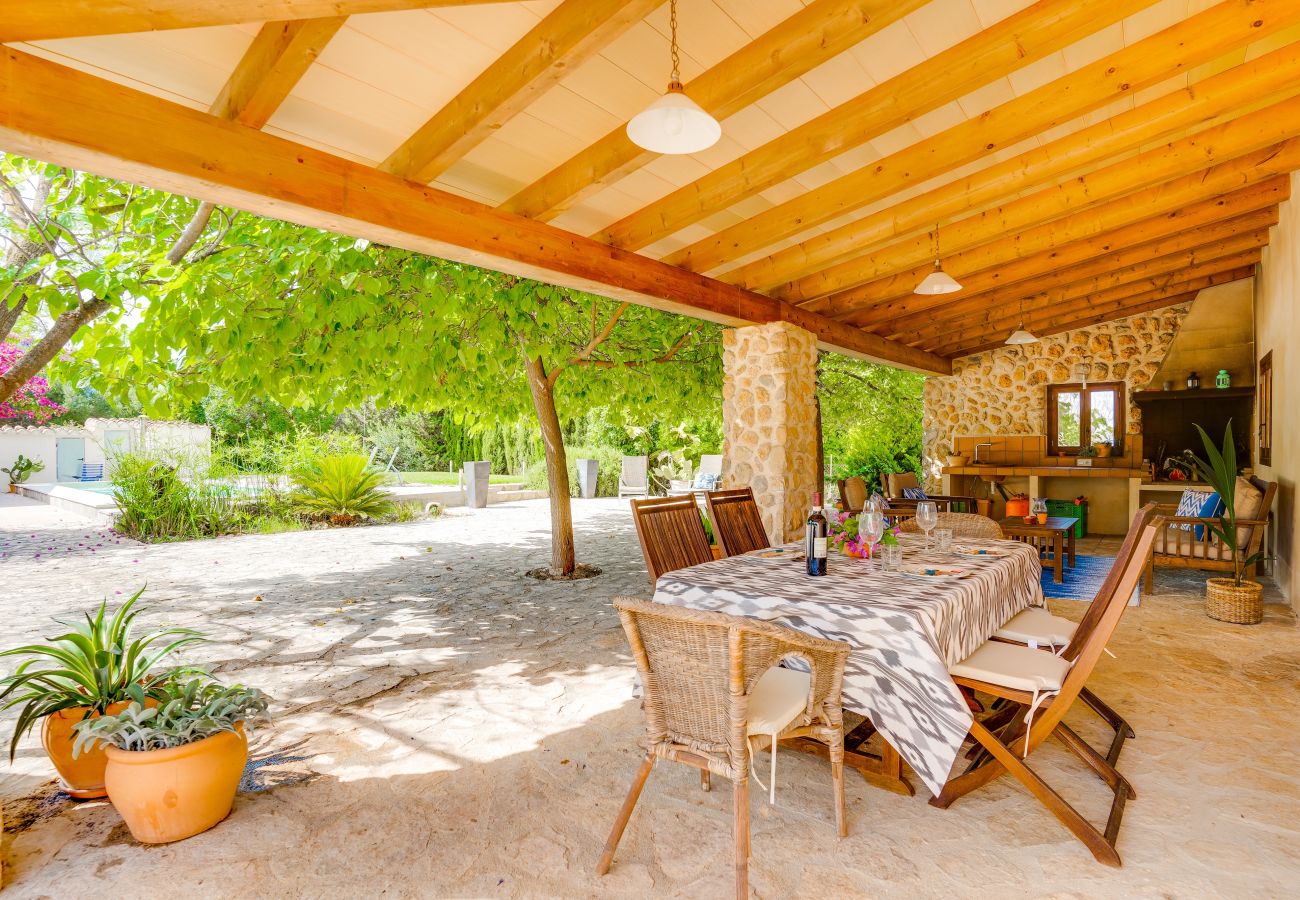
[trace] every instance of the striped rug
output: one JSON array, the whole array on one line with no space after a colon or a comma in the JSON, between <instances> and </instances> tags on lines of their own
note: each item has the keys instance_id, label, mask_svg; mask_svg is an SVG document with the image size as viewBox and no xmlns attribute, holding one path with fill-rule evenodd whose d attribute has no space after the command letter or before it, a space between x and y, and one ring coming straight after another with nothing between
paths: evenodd
<instances>
[{"instance_id":1,"label":"striped rug","mask_svg":"<svg viewBox=\"0 0 1300 900\"><path fill-rule=\"evenodd\" d=\"M1091 602L1108 574L1115 561L1114 556L1099 556L1077 555L1075 567L1071 568L1067 565L1064 570L1064 580L1062 584L1058 584L1053 581L1053 571L1049 568L1042 569L1041 582L1044 596L1048 598L1063 599ZM1130 600L1130 605L1138 605L1140 601L1141 583Z\"/></svg>"}]
</instances>

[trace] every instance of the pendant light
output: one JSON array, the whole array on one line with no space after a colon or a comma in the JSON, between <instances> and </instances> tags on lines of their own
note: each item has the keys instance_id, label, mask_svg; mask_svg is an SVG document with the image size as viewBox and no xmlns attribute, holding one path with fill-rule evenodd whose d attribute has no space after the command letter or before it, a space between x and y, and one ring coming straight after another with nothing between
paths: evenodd
<instances>
[{"instance_id":1,"label":"pendant light","mask_svg":"<svg viewBox=\"0 0 1300 900\"><path fill-rule=\"evenodd\" d=\"M719 140L722 130L717 120L685 94L680 78L679 67L680 62L677 40L677 0L670 0L670 36L671 74L667 92L630 120L625 129L632 142L644 149L663 154L691 154L707 149Z\"/></svg>"},{"instance_id":2,"label":"pendant light","mask_svg":"<svg viewBox=\"0 0 1300 900\"><path fill-rule=\"evenodd\" d=\"M963 288L958 282L942 270L939 249L939 227L936 223L934 244L935 250L934 271L928 274L914 290L917 295L941 295L959 291Z\"/></svg>"},{"instance_id":3,"label":"pendant light","mask_svg":"<svg viewBox=\"0 0 1300 900\"><path fill-rule=\"evenodd\" d=\"M1023 297L1021 300L1021 322L1017 329L1008 336L1005 343L1012 346L1033 344L1039 342L1039 338L1034 335L1030 332L1024 329L1023 319L1024 313Z\"/></svg>"}]
</instances>

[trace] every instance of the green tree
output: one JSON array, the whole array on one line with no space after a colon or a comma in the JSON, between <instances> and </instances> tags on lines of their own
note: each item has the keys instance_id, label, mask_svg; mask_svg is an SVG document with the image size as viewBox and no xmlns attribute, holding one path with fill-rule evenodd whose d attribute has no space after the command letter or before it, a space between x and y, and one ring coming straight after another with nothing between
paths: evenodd
<instances>
[{"instance_id":1,"label":"green tree","mask_svg":"<svg viewBox=\"0 0 1300 900\"><path fill-rule=\"evenodd\" d=\"M0 343L12 336L28 338L22 355L0 377L0 404L5 402L56 358L81 329L100 318L115 322L131 315L134 308L164 285L185 285L189 267L221 251L232 216L223 211L209 230L213 207L196 201L10 155L0 155Z\"/></svg>"},{"instance_id":2,"label":"green tree","mask_svg":"<svg viewBox=\"0 0 1300 900\"><path fill-rule=\"evenodd\" d=\"M883 472L920 471L922 453L923 375L823 351L819 356L818 387L825 454L833 458L835 477L861 475L871 484L878 484Z\"/></svg>"}]
</instances>

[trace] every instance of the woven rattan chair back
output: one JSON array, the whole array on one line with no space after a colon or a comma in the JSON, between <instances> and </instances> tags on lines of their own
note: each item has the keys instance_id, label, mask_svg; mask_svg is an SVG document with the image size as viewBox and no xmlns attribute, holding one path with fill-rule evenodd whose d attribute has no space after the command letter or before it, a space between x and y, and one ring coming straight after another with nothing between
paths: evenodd
<instances>
[{"instance_id":1,"label":"woven rattan chair back","mask_svg":"<svg viewBox=\"0 0 1300 900\"><path fill-rule=\"evenodd\" d=\"M706 499L709 515L718 544L724 556L733 556L770 547L770 542L751 488L743 488L707 492Z\"/></svg>"},{"instance_id":2,"label":"woven rattan chair back","mask_svg":"<svg viewBox=\"0 0 1300 900\"><path fill-rule=\"evenodd\" d=\"M679 751L691 751L709 756L711 772L733 779L747 777L749 756L746 735L749 690L765 672L785 658L799 658L809 665L813 676L810 703L803 724L840 725L840 695L844 664L851 646L757 620L620 597L614 601L625 629L641 678L647 723L647 739L658 755L674 758Z\"/></svg>"},{"instance_id":3,"label":"woven rattan chair back","mask_svg":"<svg viewBox=\"0 0 1300 900\"><path fill-rule=\"evenodd\" d=\"M937 528L950 528L955 538L1002 539L1004 535L1000 526L996 521L986 516L969 513L940 512L937 516ZM899 526L901 531L909 533L919 533L923 531L913 517L902 521Z\"/></svg>"},{"instance_id":4,"label":"woven rattan chair back","mask_svg":"<svg viewBox=\"0 0 1300 900\"><path fill-rule=\"evenodd\" d=\"M711 561L713 556L698 506L694 497L688 496L631 500L634 522L652 586L663 573Z\"/></svg>"}]
</instances>

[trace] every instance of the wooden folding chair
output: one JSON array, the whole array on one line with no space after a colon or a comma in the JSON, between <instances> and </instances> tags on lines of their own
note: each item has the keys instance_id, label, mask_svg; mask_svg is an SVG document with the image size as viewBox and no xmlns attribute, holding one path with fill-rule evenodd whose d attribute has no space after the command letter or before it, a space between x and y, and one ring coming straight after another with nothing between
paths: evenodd
<instances>
[{"instance_id":1,"label":"wooden folding chair","mask_svg":"<svg viewBox=\"0 0 1300 900\"><path fill-rule=\"evenodd\" d=\"M695 496L656 498L630 501L636 530L652 586L663 573L714 560Z\"/></svg>"},{"instance_id":2,"label":"wooden folding chair","mask_svg":"<svg viewBox=\"0 0 1300 900\"><path fill-rule=\"evenodd\" d=\"M1106 601L1113 593L1133 553L1142 530L1155 519L1159 505L1150 503L1140 509L1133 519L1109 573L1079 623L1050 613L1045 607L1029 608L1016 615L994 633L993 640L1029 646L1055 653L1068 647L1077 634L1085 634L1092 629L1104 611ZM1116 765L1125 740L1137 737L1130 724L1102 699L1085 686L1080 690L1080 699L1102 718L1113 731L1111 744L1105 758L1112 766Z\"/></svg>"},{"instance_id":3,"label":"wooden folding chair","mask_svg":"<svg viewBox=\"0 0 1300 900\"><path fill-rule=\"evenodd\" d=\"M1143 526L1113 589L1086 628L1082 622L1066 651L1060 656L990 640L950 670L957 685L1004 699L1029 709L1029 725L1017 717L998 734L976 719L970 727L970 735L991 757L948 781L940 795L930 801L935 807L946 808L961 797L1008 771L1016 778L1106 865L1121 865L1115 844L1126 801L1137 795L1128 782L1107 759L1096 752L1062 721L1080 694L1126 608L1143 572L1157 527L1151 524ZM1026 763L1026 759L1050 736L1054 736L1096 774L1111 790L1114 800L1103 832L1091 824Z\"/></svg>"},{"instance_id":4,"label":"wooden folding chair","mask_svg":"<svg viewBox=\"0 0 1300 900\"><path fill-rule=\"evenodd\" d=\"M706 492L706 503L716 538L724 556L733 556L767 548L771 545L751 488L744 488Z\"/></svg>"},{"instance_id":5,"label":"wooden folding chair","mask_svg":"<svg viewBox=\"0 0 1300 900\"><path fill-rule=\"evenodd\" d=\"M643 687L647 732L642 744L647 751L614 824L597 867L598 875L606 874L650 771L659 758L699 768L702 789L710 790L710 772L733 781L735 896L748 898L748 859L750 855L749 806L751 739L767 734L773 755L779 742L807 737L827 745L831 766L835 820L839 837L847 836L843 773L844 741L841 695L844 666L851 647L845 642L828 640L758 620L619 597L614 601L631 646ZM780 661L791 658L802 660L809 672L775 668Z\"/></svg>"}]
</instances>

